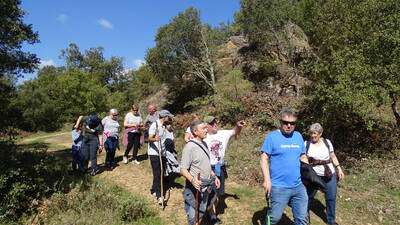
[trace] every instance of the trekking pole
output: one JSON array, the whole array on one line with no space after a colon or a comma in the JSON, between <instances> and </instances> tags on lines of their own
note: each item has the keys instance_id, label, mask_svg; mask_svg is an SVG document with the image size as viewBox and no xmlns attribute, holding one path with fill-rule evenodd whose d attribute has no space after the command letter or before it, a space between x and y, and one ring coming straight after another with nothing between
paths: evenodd
<instances>
[{"instance_id":1,"label":"trekking pole","mask_svg":"<svg viewBox=\"0 0 400 225\"><path fill-rule=\"evenodd\" d=\"M200 190L197 190L196 188L196 209L195 213L196 223L194 224L199 225L200 225L200 218L199 213L200 215L199 211L200 205ZM199 181L200 179L200 173L198 173L197 178ZM201 186L200 187L201 189Z\"/></svg>"},{"instance_id":2,"label":"trekking pole","mask_svg":"<svg viewBox=\"0 0 400 225\"><path fill-rule=\"evenodd\" d=\"M266 225L271 225L271 219L270 212L271 208L270 203L270 198L268 194L266 196L267 205L266 212Z\"/></svg>"},{"instance_id":3,"label":"trekking pole","mask_svg":"<svg viewBox=\"0 0 400 225\"><path fill-rule=\"evenodd\" d=\"M161 202L162 208L163 211L164 209L164 189L163 180L164 180L163 178L164 172L162 158L162 152L161 139L160 137L159 143L160 149L159 153L160 169L160 180L161 192L162 204Z\"/></svg>"}]
</instances>

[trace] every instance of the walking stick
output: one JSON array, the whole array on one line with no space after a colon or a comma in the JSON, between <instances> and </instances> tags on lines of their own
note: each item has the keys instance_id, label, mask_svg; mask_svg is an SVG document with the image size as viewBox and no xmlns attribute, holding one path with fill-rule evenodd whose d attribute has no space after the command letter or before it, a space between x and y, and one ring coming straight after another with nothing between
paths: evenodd
<instances>
[{"instance_id":1,"label":"walking stick","mask_svg":"<svg viewBox=\"0 0 400 225\"><path fill-rule=\"evenodd\" d=\"M270 198L267 193L266 198L267 203L266 216L266 225L271 225L271 218L270 213L271 207L270 202Z\"/></svg>"},{"instance_id":2,"label":"walking stick","mask_svg":"<svg viewBox=\"0 0 400 225\"><path fill-rule=\"evenodd\" d=\"M195 211L196 215L195 213L196 223L194 224L199 225L200 225L200 218L199 214L200 214L199 212L200 208L199 210L200 206L200 190L197 190L196 188L196 213ZM200 172L197 176L197 179L200 180Z\"/></svg>"},{"instance_id":3,"label":"walking stick","mask_svg":"<svg viewBox=\"0 0 400 225\"><path fill-rule=\"evenodd\" d=\"M160 148L159 153L160 169L160 181L161 191L162 205L161 203L162 207L162 210L164 210L164 189L163 178L164 172L162 158L162 146L161 139L160 137L159 144Z\"/></svg>"}]
</instances>

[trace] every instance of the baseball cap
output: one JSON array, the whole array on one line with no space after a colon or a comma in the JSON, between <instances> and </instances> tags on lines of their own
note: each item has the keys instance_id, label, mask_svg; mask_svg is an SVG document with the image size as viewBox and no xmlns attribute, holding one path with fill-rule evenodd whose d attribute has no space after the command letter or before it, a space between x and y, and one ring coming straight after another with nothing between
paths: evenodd
<instances>
[{"instance_id":1,"label":"baseball cap","mask_svg":"<svg viewBox=\"0 0 400 225\"><path fill-rule=\"evenodd\" d=\"M206 116L203 121L206 123L210 124L214 122L215 120L216 122L216 117L212 116Z\"/></svg>"},{"instance_id":2,"label":"baseball cap","mask_svg":"<svg viewBox=\"0 0 400 225\"><path fill-rule=\"evenodd\" d=\"M175 116L172 114L167 110L162 110L159 112L159 116L163 118L166 117L170 117L171 118Z\"/></svg>"}]
</instances>

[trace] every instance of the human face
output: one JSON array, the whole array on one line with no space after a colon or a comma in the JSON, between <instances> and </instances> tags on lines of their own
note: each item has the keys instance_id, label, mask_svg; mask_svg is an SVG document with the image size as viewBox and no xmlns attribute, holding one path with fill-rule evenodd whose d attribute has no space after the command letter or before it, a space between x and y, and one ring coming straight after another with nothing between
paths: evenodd
<instances>
[{"instance_id":1,"label":"human face","mask_svg":"<svg viewBox=\"0 0 400 225\"><path fill-rule=\"evenodd\" d=\"M310 133L310 137L312 142L315 143L319 142L320 139L322 135L322 133L315 131L314 131Z\"/></svg>"},{"instance_id":2,"label":"human face","mask_svg":"<svg viewBox=\"0 0 400 225\"><path fill-rule=\"evenodd\" d=\"M216 120L215 119L212 123L208 124L207 125L206 130L207 128L207 133L213 134L217 133L218 128L218 124Z\"/></svg>"},{"instance_id":3,"label":"human face","mask_svg":"<svg viewBox=\"0 0 400 225\"><path fill-rule=\"evenodd\" d=\"M111 113L110 115L113 120L117 120L118 119L118 115L120 114L116 113Z\"/></svg>"},{"instance_id":4,"label":"human face","mask_svg":"<svg viewBox=\"0 0 400 225\"><path fill-rule=\"evenodd\" d=\"M156 107L153 105L149 105L148 108L148 113L152 115L153 114L156 112Z\"/></svg>"},{"instance_id":5,"label":"human face","mask_svg":"<svg viewBox=\"0 0 400 225\"><path fill-rule=\"evenodd\" d=\"M207 133L207 125L203 123L201 125L200 123L197 127L197 128L194 132L195 137L202 139L204 139L206 137Z\"/></svg>"},{"instance_id":6,"label":"human face","mask_svg":"<svg viewBox=\"0 0 400 225\"><path fill-rule=\"evenodd\" d=\"M286 134L290 134L294 131L297 118L293 116L283 116L281 119L281 130Z\"/></svg>"},{"instance_id":7,"label":"human face","mask_svg":"<svg viewBox=\"0 0 400 225\"><path fill-rule=\"evenodd\" d=\"M138 108L132 108L132 111L134 115L137 115L138 113Z\"/></svg>"}]
</instances>

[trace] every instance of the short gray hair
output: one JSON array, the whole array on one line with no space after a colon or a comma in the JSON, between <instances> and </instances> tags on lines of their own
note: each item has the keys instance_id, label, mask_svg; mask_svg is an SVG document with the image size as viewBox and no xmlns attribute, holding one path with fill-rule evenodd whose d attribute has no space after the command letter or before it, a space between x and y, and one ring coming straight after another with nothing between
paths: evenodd
<instances>
[{"instance_id":1,"label":"short gray hair","mask_svg":"<svg viewBox=\"0 0 400 225\"><path fill-rule=\"evenodd\" d=\"M114 108L113 108L111 109L110 109L109 113L112 114L118 114L118 110Z\"/></svg>"},{"instance_id":2,"label":"short gray hair","mask_svg":"<svg viewBox=\"0 0 400 225\"><path fill-rule=\"evenodd\" d=\"M309 132L316 132L321 134L323 132L323 128L321 124L319 123L312 123L314 124L310 125L309 130Z\"/></svg>"},{"instance_id":3,"label":"short gray hair","mask_svg":"<svg viewBox=\"0 0 400 225\"><path fill-rule=\"evenodd\" d=\"M203 121L199 120L195 120L191 122L189 128L190 126L190 130L193 135L194 133L198 128L199 125L203 124Z\"/></svg>"},{"instance_id":4,"label":"short gray hair","mask_svg":"<svg viewBox=\"0 0 400 225\"><path fill-rule=\"evenodd\" d=\"M286 116L298 117L297 116L297 115L296 111L292 108L288 107L284 107L284 109L283 107L280 113L280 118L282 118Z\"/></svg>"}]
</instances>

